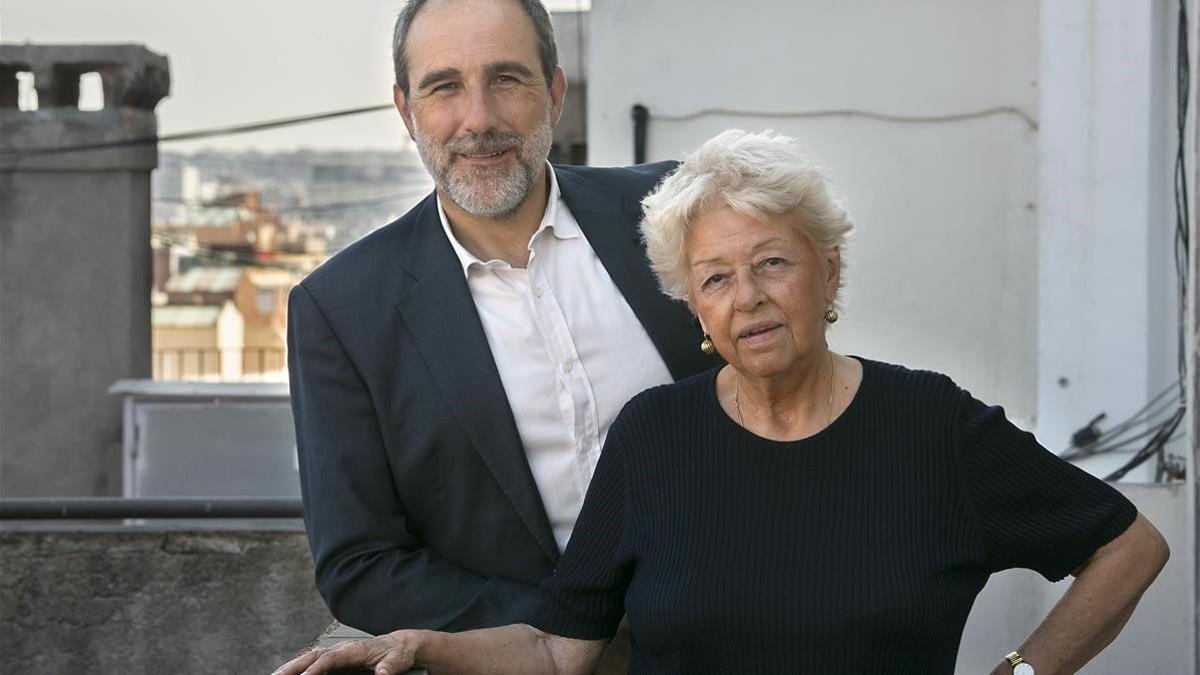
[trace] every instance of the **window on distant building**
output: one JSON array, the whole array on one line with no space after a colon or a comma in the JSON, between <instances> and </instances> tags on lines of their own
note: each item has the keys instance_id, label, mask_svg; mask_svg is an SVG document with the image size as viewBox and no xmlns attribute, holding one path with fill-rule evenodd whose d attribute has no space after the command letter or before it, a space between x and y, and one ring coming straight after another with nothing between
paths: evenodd
<instances>
[{"instance_id":1,"label":"window on distant building","mask_svg":"<svg viewBox=\"0 0 1200 675\"><path fill-rule=\"evenodd\" d=\"M276 294L275 289L265 289L261 288L257 290L257 299L256 303L257 311L261 314L270 314L274 313L276 306Z\"/></svg>"}]
</instances>

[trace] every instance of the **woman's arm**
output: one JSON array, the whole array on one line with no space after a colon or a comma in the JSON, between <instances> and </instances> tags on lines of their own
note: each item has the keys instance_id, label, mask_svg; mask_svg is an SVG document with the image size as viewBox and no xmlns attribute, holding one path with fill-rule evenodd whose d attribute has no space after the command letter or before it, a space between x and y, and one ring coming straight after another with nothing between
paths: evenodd
<instances>
[{"instance_id":1,"label":"woman's arm","mask_svg":"<svg viewBox=\"0 0 1200 675\"><path fill-rule=\"evenodd\" d=\"M1169 557L1169 548L1164 538L1145 517L1139 514L1133 523L1120 535L1096 551L1092 557L1073 573L1075 579L1065 594L1042 623L1018 649L1022 657L1035 668L1037 675L1053 675L1076 672L1116 637L1132 614L1143 593L1159 573ZM993 675L1011 675L1012 670L1006 661L992 671Z\"/></svg>"},{"instance_id":2,"label":"woman's arm","mask_svg":"<svg viewBox=\"0 0 1200 675\"><path fill-rule=\"evenodd\" d=\"M471 674L478 675L519 672L534 675L584 675L590 672L606 645L606 640L579 640L548 634L523 624L456 633L415 630L402 630L366 640L345 643L329 650L313 650L282 666L273 675L315 675L349 667L368 668L376 675L399 675L413 668L424 668L437 675Z\"/></svg>"}]
</instances>

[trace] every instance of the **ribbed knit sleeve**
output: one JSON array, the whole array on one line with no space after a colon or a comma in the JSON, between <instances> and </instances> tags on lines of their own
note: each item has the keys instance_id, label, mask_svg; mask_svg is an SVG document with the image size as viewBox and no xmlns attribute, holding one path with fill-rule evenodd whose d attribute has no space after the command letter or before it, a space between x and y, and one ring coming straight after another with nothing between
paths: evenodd
<instances>
[{"instance_id":1,"label":"ribbed knit sleeve","mask_svg":"<svg viewBox=\"0 0 1200 675\"><path fill-rule=\"evenodd\" d=\"M1022 567L1037 571L1050 581L1058 581L1088 560L1096 550L1122 533L1133 521L1138 513L1132 503L1107 483L1062 460L1041 446L1032 435L1017 428L1007 420L1002 407L985 405L965 391L959 391L956 414L956 435L965 491L981 533L990 571Z\"/></svg>"},{"instance_id":2,"label":"ribbed knit sleeve","mask_svg":"<svg viewBox=\"0 0 1200 675\"><path fill-rule=\"evenodd\" d=\"M624 455L630 424L627 405L611 427L570 540L554 574L542 582L541 605L530 624L542 631L560 636L579 639L611 639L624 615L624 593L629 582L630 564L622 558L621 548L628 504L628 493Z\"/></svg>"}]
</instances>

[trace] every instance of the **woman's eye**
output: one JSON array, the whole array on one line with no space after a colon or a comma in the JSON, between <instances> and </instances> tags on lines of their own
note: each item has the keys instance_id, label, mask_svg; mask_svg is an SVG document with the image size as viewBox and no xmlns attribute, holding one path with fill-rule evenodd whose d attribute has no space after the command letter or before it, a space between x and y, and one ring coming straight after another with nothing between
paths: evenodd
<instances>
[{"instance_id":1,"label":"woman's eye","mask_svg":"<svg viewBox=\"0 0 1200 675\"><path fill-rule=\"evenodd\" d=\"M704 287L709 287L715 285L719 283L725 279L725 275L719 274L708 276L704 281L702 285Z\"/></svg>"},{"instance_id":2,"label":"woman's eye","mask_svg":"<svg viewBox=\"0 0 1200 675\"><path fill-rule=\"evenodd\" d=\"M781 266L785 261L781 258L776 257L772 257L764 260L761 264L765 267L774 267Z\"/></svg>"}]
</instances>

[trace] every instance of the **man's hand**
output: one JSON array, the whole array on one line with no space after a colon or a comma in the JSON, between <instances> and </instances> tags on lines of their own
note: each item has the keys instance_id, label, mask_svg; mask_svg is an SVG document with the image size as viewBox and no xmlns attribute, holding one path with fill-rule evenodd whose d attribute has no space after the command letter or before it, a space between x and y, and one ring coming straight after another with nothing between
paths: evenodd
<instances>
[{"instance_id":1,"label":"man's hand","mask_svg":"<svg viewBox=\"0 0 1200 675\"><path fill-rule=\"evenodd\" d=\"M339 669L352 668L371 669L374 675L399 675L411 669L415 664L417 649L428 631L402 630L369 639L343 643L329 649L314 649L281 666L271 675L317 675Z\"/></svg>"},{"instance_id":2,"label":"man's hand","mask_svg":"<svg viewBox=\"0 0 1200 675\"><path fill-rule=\"evenodd\" d=\"M400 675L417 665L436 672L473 673L521 673L525 675L585 675L592 672L607 640L580 640L548 634L523 624L455 633L420 630L403 630L362 641L342 644L328 650L313 650L284 665L272 675L317 675L340 669L357 668L372 670L374 675Z\"/></svg>"}]
</instances>

